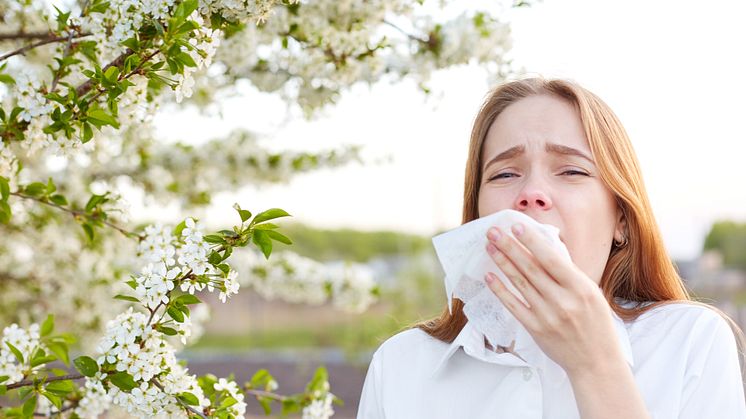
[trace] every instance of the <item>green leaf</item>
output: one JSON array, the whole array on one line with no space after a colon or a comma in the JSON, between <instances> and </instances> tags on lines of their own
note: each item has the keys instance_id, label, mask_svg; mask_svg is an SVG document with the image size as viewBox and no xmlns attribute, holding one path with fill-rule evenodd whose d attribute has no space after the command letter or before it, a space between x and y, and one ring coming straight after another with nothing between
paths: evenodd
<instances>
[{"instance_id":1,"label":"green leaf","mask_svg":"<svg viewBox=\"0 0 746 419\"><path fill-rule=\"evenodd\" d=\"M58 410L61 409L62 404L62 400L59 396L52 392L44 392L43 394L45 398L51 402Z\"/></svg>"},{"instance_id":2,"label":"green leaf","mask_svg":"<svg viewBox=\"0 0 746 419\"><path fill-rule=\"evenodd\" d=\"M168 307L167 312L173 320L174 320L179 323L185 322L184 321L184 316L182 312L174 307Z\"/></svg>"},{"instance_id":3,"label":"green leaf","mask_svg":"<svg viewBox=\"0 0 746 419\"><path fill-rule=\"evenodd\" d=\"M272 239L278 241L285 244L290 245L292 244L292 242L289 238L278 232L273 230L271 230L264 232Z\"/></svg>"},{"instance_id":4,"label":"green leaf","mask_svg":"<svg viewBox=\"0 0 746 419\"><path fill-rule=\"evenodd\" d=\"M47 194L51 194L55 192L57 189L51 177L49 177L48 180L46 189L47 193Z\"/></svg>"},{"instance_id":5,"label":"green leaf","mask_svg":"<svg viewBox=\"0 0 746 419\"><path fill-rule=\"evenodd\" d=\"M5 384L1 385L0 386L0 396L5 395L7 391L7 385L3 385Z\"/></svg>"},{"instance_id":6,"label":"green leaf","mask_svg":"<svg viewBox=\"0 0 746 419\"><path fill-rule=\"evenodd\" d=\"M85 212L89 212L93 211L94 208L100 204L105 202L106 200L106 194L101 195L93 194L89 199L85 207Z\"/></svg>"},{"instance_id":7,"label":"green leaf","mask_svg":"<svg viewBox=\"0 0 746 419\"><path fill-rule=\"evenodd\" d=\"M237 210L241 218L242 222L244 222L251 218L252 217L252 213L250 211L241 209L237 209Z\"/></svg>"},{"instance_id":8,"label":"green leaf","mask_svg":"<svg viewBox=\"0 0 746 419\"><path fill-rule=\"evenodd\" d=\"M185 221L183 221L180 223L174 228L173 235L177 237L180 237L183 230L186 226L186 225Z\"/></svg>"},{"instance_id":9,"label":"green leaf","mask_svg":"<svg viewBox=\"0 0 746 419\"><path fill-rule=\"evenodd\" d=\"M176 58L182 63L186 66L191 67L196 67L197 65L193 59L189 54L185 52L182 52L178 54Z\"/></svg>"},{"instance_id":10,"label":"green leaf","mask_svg":"<svg viewBox=\"0 0 746 419\"><path fill-rule=\"evenodd\" d=\"M0 201L0 223L5 223L7 224L9 222L12 215L11 209L9 205L8 205L6 201Z\"/></svg>"},{"instance_id":11,"label":"green leaf","mask_svg":"<svg viewBox=\"0 0 746 419\"><path fill-rule=\"evenodd\" d=\"M90 224L86 223L83 223L82 226L89 240L89 241L93 241L95 236L95 233L93 228Z\"/></svg>"},{"instance_id":12,"label":"green leaf","mask_svg":"<svg viewBox=\"0 0 746 419\"><path fill-rule=\"evenodd\" d=\"M54 203L60 206L66 206L68 203L65 197L64 196L59 194L55 194L50 197L50 200Z\"/></svg>"},{"instance_id":13,"label":"green leaf","mask_svg":"<svg viewBox=\"0 0 746 419\"><path fill-rule=\"evenodd\" d=\"M91 124L84 122L83 125L83 130L82 143L84 144L90 141L93 137L93 130L91 126Z\"/></svg>"},{"instance_id":14,"label":"green leaf","mask_svg":"<svg viewBox=\"0 0 746 419\"><path fill-rule=\"evenodd\" d=\"M199 405L199 401L197 397L193 394L188 392L184 392L177 395L178 398L185 403L192 406Z\"/></svg>"},{"instance_id":15,"label":"green leaf","mask_svg":"<svg viewBox=\"0 0 746 419\"><path fill-rule=\"evenodd\" d=\"M190 294L184 294L179 296L174 299L174 302L178 304L185 304L185 305L201 303L200 299L194 295Z\"/></svg>"},{"instance_id":16,"label":"green leaf","mask_svg":"<svg viewBox=\"0 0 746 419\"><path fill-rule=\"evenodd\" d=\"M127 301L136 302L140 302L140 300L135 297L124 295L119 294L114 297L116 299Z\"/></svg>"},{"instance_id":17,"label":"green leaf","mask_svg":"<svg viewBox=\"0 0 746 419\"><path fill-rule=\"evenodd\" d=\"M252 224L258 224L262 222L281 217L291 216L287 212L281 209L277 208L273 208L265 211L259 214L253 219Z\"/></svg>"},{"instance_id":18,"label":"green leaf","mask_svg":"<svg viewBox=\"0 0 746 419\"><path fill-rule=\"evenodd\" d=\"M271 223L261 223L263 224L254 225L253 229L258 230L271 230L279 228L279 226L275 224Z\"/></svg>"},{"instance_id":19,"label":"green leaf","mask_svg":"<svg viewBox=\"0 0 746 419\"><path fill-rule=\"evenodd\" d=\"M252 236L252 240L257 247L259 247L267 260L271 254L272 248L272 242L266 232L261 230L255 230Z\"/></svg>"},{"instance_id":20,"label":"green leaf","mask_svg":"<svg viewBox=\"0 0 746 419\"><path fill-rule=\"evenodd\" d=\"M0 383L7 381L9 378L9 376L2 375L4 376L0 376Z\"/></svg>"},{"instance_id":21,"label":"green leaf","mask_svg":"<svg viewBox=\"0 0 746 419\"><path fill-rule=\"evenodd\" d=\"M60 342L48 342L44 345L53 353L54 353L56 357L64 362L66 366L69 366L69 360L68 349L67 344Z\"/></svg>"},{"instance_id":22,"label":"green leaf","mask_svg":"<svg viewBox=\"0 0 746 419\"><path fill-rule=\"evenodd\" d=\"M24 416L28 417L32 417L35 410L36 409L37 399L38 396L35 393L34 395L25 401L23 405L22 411Z\"/></svg>"},{"instance_id":23,"label":"green leaf","mask_svg":"<svg viewBox=\"0 0 746 419\"><path fill-rule=\"evenodd\" d=\"M35 182L28 185L24 188L24 192L28 195L36 197L43 195L46 191L47 187L44 183L39 182Z\"/></svg>"},{"instance_id":24,"label":"green leaf","mask_svg":"<svg viewBox=\"0 0 746 419\"><path fill-rule=\"evenodd\" d=\"M46 385L46 390L60 396L64 396L69 393L75 391L75 387L71 380L61 380L59 381L55 381L51 382Z\"/></svg>"},{"instance_id":25,"label":"green leaf","mask_svg":"<svg viewBox=\"0 0 746 419\"><path fill-rule=\"evenodd\" d=\"M257 397L257 401L259 402L263 409L265 413L265 415L270 415L272 410L271 405L272 399L271 399L267 397Z\"/></svg>"},{"instance_id":26,"label":"green leaf","mask_svg":"<svg viewBox=\"0 0 746 419\"><path fill-rule=\"evenodd\" d=\"M10 343L6 341L6 344L14 355L20 364L24 364L24 359L22 353L14 346Z\"/></svg>"},{"instance_id":27,"label":"green leaf","mask_svg":"<svg viewBox=\"0 0 746 419\"><path fill-rule=\"evenodd\" d=\"M43 323L41 327L40 332L41 336L44 337L48 335L53 331L54 325L54 316L50 314L49 314Z\"/></svg>"},{"instance_id":28,"label":"green leaf","mask_svg":"<svg viewBox=\"0 0 746 419\"><path fill-rule=\"evenodd\" d=\"M110 382L122 390L128 392L138 386L134 379L131 375L125 372L118 372L108 377Z\"/></svg>"},{"instance_id":29,"label":"green leaf","mask_svg":"<svg viewBox=\"0 0 746 419\"><path fill-rule=\"evenodd\" d=\"M178 334L178 333L175 329L168 327L160 325L158 326L157 327L157 331L158 330L164 334L170 336L174 336Z\"/></svg>"},{"instance_id":30,"label":"green leaf","mask_svg":"<svg viewBox=\"0 0 746 419\"><path fill-rule=\"evenodd\" d=\"M205 242L215 244L221 244L225 242L221 235L205 235L203 238Z\"/></svg>"},{"instance_id":31,"label":"green leaf","mask_svg":"<svg viewBox=\"0 0 746 419\"><path fill-rule=\"evenodd\" d=\"M115 128L119 128L119 124L117 120L106 112L100 109L93 109L88 112L87 116L89 120L93 124L98 126L109 125L113 126Z\"/></svg>"},{"instance_id":32,"label":"green leaf","mask_svg":"<svg viewBox=\"0 0 746 419\"><path fill-rule=\"evenodd\" d=\"M9 181L7 178L0 176L0 197L3 201L7 201L9 197L10 191L9 185Z\"/></svg>"},{"instance_id":33,"label":"green leaf","mask_svg":"<svg viewBox=\"0 0 746 419\"><path fill-rule=\"evenodd\" d=\"M113 83L117 81L119 74L119 69L115 66L111 66L104 72L104 76L109 82Z\"/></svg>"},{"instance_id":34,"label":"green leaf","mask_svg":"<svg viewBox=\"0 0 746 419\"><path fill-rule=\"evenodd\" d=\"M86 356L80 356L73 361L75 368L82 374L88 377L93 377L98 371L98 365L95 360L90 357Z\"/></svg>"},{"instance_id":35,"label":"green leaf","mask_svg":"<svg viewBox=\"0 0 746 419\"><path fill-rule=\"evenodd\" d=\"M0 83L7 84L15 84L15 79L9 75L5 74L0 74Z\"/></svg>"}]
</instances>

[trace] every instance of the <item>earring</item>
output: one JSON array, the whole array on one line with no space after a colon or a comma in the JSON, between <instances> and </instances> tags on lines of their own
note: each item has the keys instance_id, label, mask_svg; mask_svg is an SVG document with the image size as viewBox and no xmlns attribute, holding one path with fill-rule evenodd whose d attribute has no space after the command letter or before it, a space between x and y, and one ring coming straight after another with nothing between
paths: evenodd
<instances>
[{"instance_id":1,"label":"earring","mask_svg":"<svg viewBox=\"0 0 746 419\"><path fill-rule=\"evenodd\" d=\"M623 236L623 240L621 242L617 242L615 239L614 242L615 247L620 248L624 247L628 242L628 240L626 236Z\"/></svg>"}]
</instances>

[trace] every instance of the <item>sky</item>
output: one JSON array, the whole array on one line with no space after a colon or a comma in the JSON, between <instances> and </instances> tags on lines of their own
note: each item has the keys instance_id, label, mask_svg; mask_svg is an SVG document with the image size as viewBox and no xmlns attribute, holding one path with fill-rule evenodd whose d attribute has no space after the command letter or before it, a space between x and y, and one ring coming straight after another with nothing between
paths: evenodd
<instances>
[{"instance_id":1,"label":"sky","mask_svg":"<svg viewBox=\"0 0 746 419\"><path fill-rule=\"evenodd\" d=\"M743 124L746 108L746 56L744 52L746 1L678 2L546 0L531 7L514 10L506 17L512 24L513 42L512 59L532 74L573 79L603 98L620 118L630 136L642 168L645 185L670 256L680 261L699 255L704 238L712 222L719 219L746 220L746 174L743 159L746 155L746 129ZM245 95L225 103L223 120L207 120L193 110L159 117L166 136L187 140L208 133L210 138L239 125L272 138L273 147L309 150L328 149L347 144L361 144L368 164L320 171L297 177L286 185L246 189L216 199L213 209L216 218L229 215L233 201L249 209L280 207L293 214L297 220L319 227L351 227L363 230L383 229L429 235L460 225L464 169L471 123L489 87L483 71L473 65L435 73L431 85L435 93L428 99L410 82L354 87L336 104L309 121L300 118L287 121L285 104L277 98L244 88Z\"/></svg>"}]
</instances>

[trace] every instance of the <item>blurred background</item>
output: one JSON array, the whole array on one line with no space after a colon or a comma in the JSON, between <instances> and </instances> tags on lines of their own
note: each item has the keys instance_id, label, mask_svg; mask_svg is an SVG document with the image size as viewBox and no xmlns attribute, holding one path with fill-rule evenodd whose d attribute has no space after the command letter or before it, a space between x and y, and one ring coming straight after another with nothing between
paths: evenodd
<instances>
[{"instance_id":1,"label":"blurred background","mask_svg":"<svg viewBox=\"0 0 746 419\"><path fill-rule=\"evenodd\" d=\"M297 116L278 98L244 86L240 96L226 100L220 117L184 112L159 114L163 135L181 139L204 138L207 132L226 131L248 124L258 127L278 146L320 151L341 144L359 145L364 162L315 171L280 184L244 189L217 197L209 215L218 221L234 201L253 203L271 202L295 215L294 223L286 227L296 253L323 262L357 262L369 268L381 291L380 299L362 314L342 314L336 308L266 300L251 290L238 294L230 305L215 305L201 340L183 352L193 367L217 372L225 364L252 371L252 365L265 365L291 390L305 381L320 362L329 368L332 391L346 401L335 417L354 417L370 354L383 340L413 323L438 315L446 303L441 272L430 241L433 235L460 225L463 174L471 122L490 85L483 69L475 63L433 73L426 95L415 82L357 85L311 120ZM744 110L746 59L740 52L746 30L741 21L746 9L743 2L632 2L547 0L500 13L511 27L512 48L508 56L527 73L572 78L601 96L621 118L637 152L655 213L671 256L691 291L701 300L722 308L743 326L746 321L746 177L743 167L746 128L740 123Z\"/></svg>"}]
</instances>

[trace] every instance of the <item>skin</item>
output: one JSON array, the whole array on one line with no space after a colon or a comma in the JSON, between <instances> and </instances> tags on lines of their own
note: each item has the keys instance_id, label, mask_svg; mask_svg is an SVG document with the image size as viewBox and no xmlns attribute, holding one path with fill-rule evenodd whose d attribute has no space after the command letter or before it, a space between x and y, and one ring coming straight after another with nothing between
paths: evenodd
<instances>
[{"instance_id":1,"label":"skin","mask_svg":"<svg viewBox=\"0 0 746 419\"><path fill-rule=\"evenodd\" d=\"M514 239L493 227L488 232L487 252L529 303L527 307L501 283L493 273L487 273L486 282L499 299L524 326L544 352L566 371L571 382L580 414L583 419L648 418L644 402L625 359L615 331L610 308L598 286L614 239L622 241L625 224L612 192L601 181L595 163L578 156L547 152L547 143L573 148L590 158L591 154L577 111L567 101L548 95L538 95L522 99L506 108L493 123L488 132L483 149L484 166L478 201L480 217L508 208L520 211L540 222L557 226L573 261L566 262L541 235L530 226L513 225ZM493 157L515 146L524 146L524 153L490 164Z\"/></svg>"}]
</instances>

